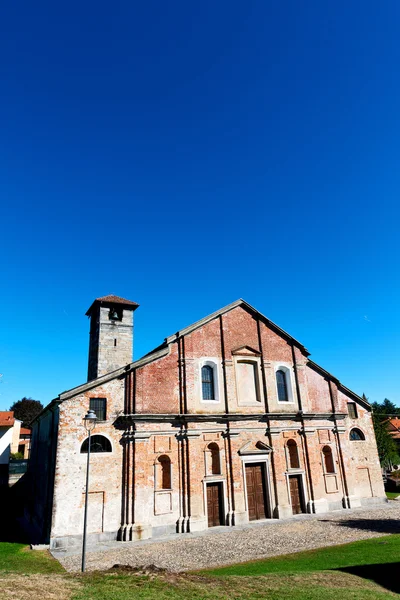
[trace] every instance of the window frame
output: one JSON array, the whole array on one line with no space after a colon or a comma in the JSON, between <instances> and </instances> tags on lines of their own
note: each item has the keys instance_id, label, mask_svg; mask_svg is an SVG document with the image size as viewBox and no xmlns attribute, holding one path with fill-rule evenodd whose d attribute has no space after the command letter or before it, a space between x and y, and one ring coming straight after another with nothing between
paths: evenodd
<instances>
[{"instance_id":1,"label":"window frame","mask_svg":"<svg viewBox=\"0 0 400 600\"><path fill-rule=\"evenodd\" d=\"M352 442L362 442L366 441L366 437L363 431L358 427L352 427L349 432L349 441ZM359 432L361 434L360 438L354 439L353 440L351 436L353 431L355 432Z\"/></svg>"},{"instance_id":2,"label":"window frame","mask_svg":"<svg viewBox=\"0 0 400 600\"><path fill-rule=\"evenodd\" d=\"M107 398L105 397L91 397L89 400L89 410L93 410L95 413L97 418L97 422L105 422L107 419ZM104 401L104 418L100 418L98 415L97 411L98 409L93 406L92 407L92 402L94 403L97 401Z\"/></svg>"},{"instance_id":3,"label":"window frame","mask_svg":"<svg viewBox=\"0 0 400 600\"><path fill-rule=\"evenodd\" d=\"M212 404L214 405L220 403L219 374L219 362L213 358L205 357L200 360L199 365L199 388L200 402L206 404ZM213 374L214 399L203 399L202 374L202 369L206 366L211 367Z\"/></svg>"},{"instance_id":4,"label":"window frame","mask_svg":"<svg viewBox=\"0 0 400 600\"><path fill-rule=\"evenodd\" d=\"M287 365L280 363L276 365L274 370L275 386L277 403L281 405L295 404L295 400L293 390L292 373L292 369ZM279 400L279 393L277 377L277 371L282 371L285 375L286 386L287 392L288 400L283 401Z\"/></svg>"},{"instance_id":5,"label":"window frame","mask_svg":"<svg viewBox=\"0 0 400 600\"><path fill-rule=\"evenodd\" d=\"M348 414L349 418L353 420L358 419L358 414L357 407L355 402L348 402L347 404ZM354 410L354 416L351 415L349 409L350 405Z\"/></svg>"},{"instance_id":6,"label":"window frame","mask_svg":"<svg viewBox=\"0 0 400 600\"><path fill-rule=\"evenodd\" d=\"M202 399L204 401L215 401L215 383L214 368L208 364L204 364L201 368L201 377ZM204 386L209 386L210 397L206 397L205 390ZM210 374L210 380L204 378L204 372Z\"/></svg>"},{"instance_id":7,"label":"window frame","mask_svg":"<svg viewBox=\"0 0 400 600\"><path fill-rule=\"evenodd\" d=\"M287 378L287 373L282 369L278 369L275 373L276 381L278 396L278 402L285 403L289 402L289 394ZM283 390L284 400L280 397Z\"/></svg>"},{"instance_id":8,"label":"window frame","mask_svg":"<svg viewBox=\"0 0 400 600\"><path fill-rule=\"evenodd\" d=\"M111 441L108 437L103 434L97 433L99 434L94 434L90 436L91 438L91 445L90 454L112 454L113 450L113 447ZM97 451L92 448L93 443L95 443L95 438L103 438L108 444L110 449L109 450L105 450ZM86 441L88 446L89 436L87 436L82 442L80 445L80 454L87 454L88 452L88 447L87 450L83 449L84 443L85 445Z\"/></svg>"}]
</instances>

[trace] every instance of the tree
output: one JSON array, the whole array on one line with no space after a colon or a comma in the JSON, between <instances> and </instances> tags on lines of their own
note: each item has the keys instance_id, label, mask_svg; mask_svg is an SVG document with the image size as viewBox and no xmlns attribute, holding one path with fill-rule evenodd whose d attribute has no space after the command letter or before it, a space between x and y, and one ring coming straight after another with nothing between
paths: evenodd
<instances>
[{"instance_id":1,"label":"tree","mask_svg":"<svg viewBox=\"0 0 400 600\"><path fill-rule=\"evenodd\" d=\"M385 398L383 403L373 402L372 406L374 413L381 415L396 415L400 414L400 407L398 407L392 402L389 399ZM365 399L365 394L364 397Z\"/></svg>"},{"instance_id":2,"label":"tree","mask_svg":"<svg viewBox=\"0 0 400 600\"><path fill-rule=\"evenodd\" d=\"M9 410L14 412L14 417L17 419L22 421L22 427L27 427L32 420L43 410L43 406L40 401L25 397L20 400L13 403Z\"/></svg>"},{"instance_id":3,"label":"tree","mask_svg":"<svg viewBox=\"0 0 400 600\"><path fill-rule=\"evenodd\" d=\"M381 465L384 468L392 467L395 464L400 464L400 458L397 446L395 441L391 435L388 428L388 419L390 415L400 414L400 408L395 405L388 399L386 397L383 403L374 402L372 405L373 411L372 418L377 445L378 453ZM363 399L367 400L364 394Z\"/></svg>"}]
</instances>

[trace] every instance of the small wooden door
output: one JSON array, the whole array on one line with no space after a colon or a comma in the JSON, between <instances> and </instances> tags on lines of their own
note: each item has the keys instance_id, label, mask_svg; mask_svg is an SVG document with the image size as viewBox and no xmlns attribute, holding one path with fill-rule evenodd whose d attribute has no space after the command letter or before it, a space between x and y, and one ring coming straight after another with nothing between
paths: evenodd
<instances>
[{"instance_id":1,"label":"small wooden door","mask_svg":"<svg viewBox=\"0 0 400 600\"><path fill-rule=\"evenodd\" d=\"M222 513L222 496L221 483L211 483L207 485L207 501L208 523L208 527L219 526L223 524Z\"/></svg>"},{"instance_id":2,"label":"small wooden door","mask_svg":"<svg viewBox=\"0 0 400 600\"><path fill-rule=\"evenodd\" d=\"M290 492L292 508L293 514L298 514L303 513L303 504L302 500L301 487L300 476L290 476L289 478Z\"/></svg>"},{"instance_id":3,"label":"small wooden door","mask_svg":"<svg viewBox=\"0 0 400 600\"><path fill-rule=\"evenodd\" d=\"M255 464L249 464L245 466L248 504L249 520L257 520L267 518L266 503L264 472L264 468L262 463L257 463Z\"/></svg>"}]
</instances>

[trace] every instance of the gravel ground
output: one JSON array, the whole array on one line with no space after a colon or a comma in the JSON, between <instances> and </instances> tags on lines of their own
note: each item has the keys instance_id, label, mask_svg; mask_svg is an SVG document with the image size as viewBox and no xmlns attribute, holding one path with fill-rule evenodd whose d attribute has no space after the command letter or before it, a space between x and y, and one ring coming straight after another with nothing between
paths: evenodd
<instances>
[{"instance_id":1,"label":"gravel ground","mask_svg":"<svg viewBox=\"0 0 400 600\"><path fill-rule=\"evenodd\" d=\"M87 552L87 570L106 570L116 564L128 565L138 567L152 564L175 572L205 568L257 559L380 536L392 533L400 533L400 503L392 502L377 507L330 512L320 515L300 515L291 519L279 521L267 521L235 528L215 528L202 533L171 536L167 539L152 541L119 543L115 542L102 547L98 545L95 550ZM75 571L80 569L80 554L70 555L61 551L52 553L68 571Z\"/></svg>"}]
</instances>

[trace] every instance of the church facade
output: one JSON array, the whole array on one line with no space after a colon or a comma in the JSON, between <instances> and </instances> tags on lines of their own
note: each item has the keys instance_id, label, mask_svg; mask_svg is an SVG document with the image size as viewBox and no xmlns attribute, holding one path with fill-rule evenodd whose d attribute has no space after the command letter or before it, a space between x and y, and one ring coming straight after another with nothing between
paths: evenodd
<instances>
[{"instance_id":1,"label":"church facade","mask_svg":"<svg viewBox=\"0 0 400 600\"><path fill-rule=\"evenodd\" d=\"M81 543L88 441L82 419L90 408L98 417L91 444L88 526L89 539L130 541L176 532L193 532L216 526L232 526L262 519L278 519L304 512L317 513L382 502L385 498L369 404L310 359L307 348L241 299L165 339L163 344L139 360L132 362L133 316L138 304L112 295L96 299L87 312L90 319L88 382L56 397L33 422L30 468L27 479L31 500L25 511L25 521L34 540L49 543L54 548Z\"/></svg>"}]
</instances>

